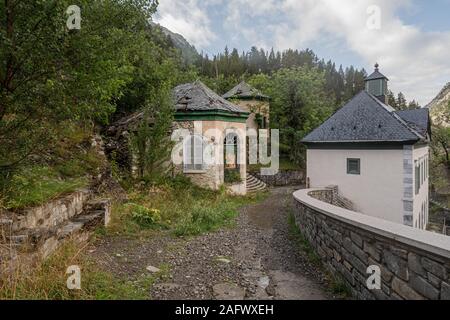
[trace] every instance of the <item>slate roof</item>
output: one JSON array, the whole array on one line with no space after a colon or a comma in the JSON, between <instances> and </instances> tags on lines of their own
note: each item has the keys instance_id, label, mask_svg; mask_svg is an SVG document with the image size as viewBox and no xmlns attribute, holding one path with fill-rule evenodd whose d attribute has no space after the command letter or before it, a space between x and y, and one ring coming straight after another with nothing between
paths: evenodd
<instances>
[{"instance_id":1,"label":"slate roof","mask_svg":"<svg viewBox=\"0 0 450 320\"><path fill-rule=\"evenodd\" d=\"M408 123L409 126L415 129L424 136L429 132L431 123L430 122L429 113L429 109L425 108L409 110L400 111L396 111L396 114L400 116L404 120Z\"/></svg>"},{"instance_id":2,"label":"slate roof","mask_svg":"<svg viewBox=\"0 0 450 320\"><path fill-rule=\"evenodd\" d=\"M229 91L223 95L223 98L228 99L237 98L235 99L244 98L252 98L265 100L269 100L270 98L269 96L265 95L260 91L246 83L247 82L242 81L237 85Z\"/></svg>"},{"instance_id":3,"label":"slate roof","mask_svg":"<svg viewBox=\"0 0 450 320\"><path fill-rule=\"evenodd\" d=\"M365 81L372 80L380 79L384 79L389 80L388 78L381 73L379 71L379 67L378 62L375 66L375 70L372 74L365 78Z\"/></svg>"},{"instance_id":4,"label":"slate roof","mask_svg":"<svg viewBox=\"0 0 450 320\"><path fill-rule=\"evenodd\" d=\"M223 98L217 94L200 81L194 81L196 82L179 85L173 89L173 97L175 101L175 108L177 112L186 111L218 111L232 113L249 113Z\"/></svg>"},{"instance_id":5,"label":"slate roof","mask_svg":"<svg viewBox=\"0 0 450 320\"><path fill-rule=\"evenodd\" d=\"M361 91L356 96L340 109L320 126L314 130L301 141L306 143L345 142L415 142L421 140L425 140L425 136L421 134L398 115L393 108L381 102L377 98L365 91Z\"/></svg>"}]
</instances>

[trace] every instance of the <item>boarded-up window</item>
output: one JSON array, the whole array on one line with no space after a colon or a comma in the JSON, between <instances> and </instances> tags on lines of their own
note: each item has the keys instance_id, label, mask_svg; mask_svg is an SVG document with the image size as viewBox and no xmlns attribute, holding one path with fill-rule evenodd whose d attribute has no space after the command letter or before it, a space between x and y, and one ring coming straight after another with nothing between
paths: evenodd
<instances>
[{"instance_id":1,"label":"boarded-up window","mask_svg":"<svg viewBox=\"0 0 450 320\"><path fill-rule=\"evenodd\" d=\"M184 171L200 170L204 170L203 161L203 140L201 136L197 135L192 135L187 137L184 144L184 148L183 152L184 156Z\"/></svg>"}]
</instances>

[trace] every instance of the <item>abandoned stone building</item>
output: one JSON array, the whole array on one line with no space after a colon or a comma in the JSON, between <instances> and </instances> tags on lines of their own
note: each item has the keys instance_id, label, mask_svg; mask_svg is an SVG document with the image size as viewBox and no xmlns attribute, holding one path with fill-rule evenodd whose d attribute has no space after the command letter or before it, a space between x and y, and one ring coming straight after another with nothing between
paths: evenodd
<instances>
[{"instance_id":1,"label":"abandoned stone building","mask_svg":"<svg viewBox=\"0 0 450 320\"><path fill-rule=\"evenodd\" d=\"M180 161L171 163L173 174L183 174L189 177L196 184L216 190L225 184L231 192L242 195L247 193L247 181L251 188L262 188L266 185L253 177L247 177L247 128L267 128L269 121L269 97L242 82L223 97L218 95L200 81L179 85L173 89L173 97L175 112L171 135L176 145L176 154ZM144 116L144 112L140 111L121 119L110 126L105 132L108 139L106 146L107 153L111 156L126 170L133 172L133 155L130 145L130 137Z\"/></svg>"},{"instance_id":2,"label":"abandoned stone building","mask_svg":"<svg viewBox=\"0 0 450 320\"><path fill-rule=\"evenodd\" d=\"M240 107L250 113L247 122L247 128L258 130L259 129L265 129L269 128L270 114L270 97L243 81L222 96L224 98Z\"/></svg>"}]
</instances>

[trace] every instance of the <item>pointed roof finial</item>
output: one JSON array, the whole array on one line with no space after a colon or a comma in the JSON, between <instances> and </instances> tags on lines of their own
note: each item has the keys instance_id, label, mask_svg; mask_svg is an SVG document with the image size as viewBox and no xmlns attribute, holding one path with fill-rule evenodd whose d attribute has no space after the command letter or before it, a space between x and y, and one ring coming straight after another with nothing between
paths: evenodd
<instances>
[{"instance_id":1,"label":"pointed roof finial","mask_svg":"<svg viewBox=\"0 0 450 320\"><path fill-rule=\"evenodd\" d=\"M384 79L389 80L389 79L379 72L379 64L378 62L374 65L375 67L375 69L373 73L367 77L366 77L365 81L381 79Z\"/></svg>"}]
</instances>

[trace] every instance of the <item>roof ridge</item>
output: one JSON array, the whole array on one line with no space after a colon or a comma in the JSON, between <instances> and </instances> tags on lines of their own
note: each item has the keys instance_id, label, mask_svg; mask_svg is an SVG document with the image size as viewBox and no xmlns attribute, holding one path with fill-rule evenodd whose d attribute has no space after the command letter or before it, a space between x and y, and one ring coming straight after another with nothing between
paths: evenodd
<instances>
[{"instance_id":1,"label":"roof ridge","mask_svg":"<svg viewBox=\"0 0 450 320\"><path fill-rule=\"evenodd\" d=\"M385 110L389 114L407 129L417 136L421 139L426 139L414 129L409 126L406 121L396 114L396 110L392 111L387 110L384 103L381 102L381 101L371 94L364 90L362 91L366 92L369 96L371 98Z\"/></svg>"},{"instance_id":2,"label":"roof ridge","mask_svg":"<svg viewBox=\"0 0 450 320\"><path fill-rule=\"evenodd\" d=\"M241 81L228 91L224 94L221 96L226 99L227 99L235 97L235 98L244 97L251 97L263 99L270 99L270 97L264 94L262 91L255 87L250 84L244 80L241 80Z\"/></svg>"},{"instance_id":3,"label":"roof ridge","mask_svg":"<svg viewBox=\"0 0 450 320\"><path fill-rule=\"evenodd\" d=\"M236 105L220 96L200 80L198 79L192 82L181 84L177 86L173 90L174 94L177 95L177 90L179 89L183 91L177 96L176 106L181 98L186 95L193 90L197 90L196 95L193 92L189 95L195 95L191 97L189 104L196 103L200 103L202 106L195 106L191 105L190 108L183 108L188 110L193 110L193 108L199 111L218 110L232 113L247 114L248 112Z\"/></svg>"},{"instance_id":4,"label":"roof ridge","mask_svg":"<svg viewBox=\"0 0 450 320\"><path fill-rule=\"evenodd\" d=\"M316 143L327 141L343 142L346 141L365 141L369 142L380 141L392 142L399 141L410 142L422 140L424 136L420 134L420 129L411 126L403 119L399 115L395 114L394 109L388 105L384 104L375 97L364 90L361 90L340 108L333 113L329 118L302 139L303 142ZM384 109L384 112L380 110L380 108Z\"/></svg>"}]
</instances>

